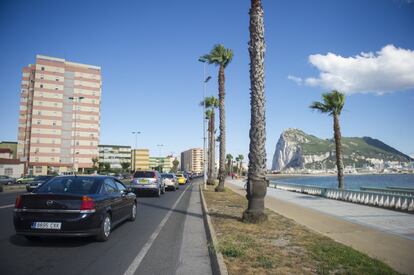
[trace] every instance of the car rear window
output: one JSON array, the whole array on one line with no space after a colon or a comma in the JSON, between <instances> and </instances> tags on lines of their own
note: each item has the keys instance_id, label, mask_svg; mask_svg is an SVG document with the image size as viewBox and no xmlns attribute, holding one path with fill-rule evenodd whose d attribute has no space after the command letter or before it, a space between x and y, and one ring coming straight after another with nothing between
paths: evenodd
<instances>
[{"instance_id":1,"label":"car rear window","mask_svg":"<svg viewBox=\"0 0 414 275\"><path fill-rule=\"evenodd\" d=\"M36 193L54 193L73 194L82 195L93 194L97 193L98 188L99 189L101 180L99 178L85 177L65 177L61 178L55 178L40 186Z\"/></svg>"},{"instance_id":2,"label":"car rear window","mask_svg":"<svg viewBox=\"0 0 414 275\"><path fill-rule=\"evenodd\" d=\"M155 173L151 171L136 171L134 174L134 178L153 178L155 177Z\"/></svg>"},{"instance_id":3,"label":"car rear window","mask_svg":"<svg viewBox=\"0 0 414 275\"><path fill-rule=\"evenodd\" d=\"M173 175L171 174L161 174L161 177L164 178L173 178Z\"/></svg>"}]
</instances>

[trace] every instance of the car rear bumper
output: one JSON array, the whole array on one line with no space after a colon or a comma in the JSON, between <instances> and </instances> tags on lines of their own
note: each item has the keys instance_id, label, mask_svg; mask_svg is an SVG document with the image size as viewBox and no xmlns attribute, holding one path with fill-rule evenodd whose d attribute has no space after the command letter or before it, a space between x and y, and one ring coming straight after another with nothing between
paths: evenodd
<instances>
[{"instance_id":1,"label":"car rear bumper","mask_svg":"<svg viewBox=\"0 0 414 275\"><path fill-rule=\"evenodd\" d=\"M83 214L78 213L68 214L35 213L30 213L14 212L14 226L17 235L38 236L90 236L97 235L99 231L101 223L101 219L97 213ZM32 228L34 222L61 222L61 229L57 230L49 229L38 229Z\"/></svg>"},{"instance_id":2,"label":"car rear bumper","mask_svg":"<svg viewBox=\"0 0 414 275\"><path fill-rule=\"evenodd\" d=\"M155 193L159 191L159 187L156 185L138 185L131 187L131 188L134 193L149 192L153 192Z\"/></svg>"}]
</instances>

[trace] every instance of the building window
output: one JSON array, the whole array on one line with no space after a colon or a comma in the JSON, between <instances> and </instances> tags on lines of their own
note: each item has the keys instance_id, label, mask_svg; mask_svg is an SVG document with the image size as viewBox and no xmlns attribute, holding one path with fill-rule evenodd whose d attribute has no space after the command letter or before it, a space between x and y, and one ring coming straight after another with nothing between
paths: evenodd
<instances>
[{"instance_id":1,"label":"building window","mask_svg":"<svg viewBox=\"0 0 414 275\"><path fill-rule=\"evenodd\" d=\"M42 173L42 167L40 166L35 166L35 173Z\"/></svg>"},{"instance_id":2,"label":"building window","mask_svg":"<svg viewBox=\"0 0 414 275\"><path fill-rule=\"evenodd\" d=\"M55 140L52 140L52 143L55 144Z\"/></svg>"},{"instance_id":3,"label":"building window","mask_svg":"<svg viewBox=\"0 0 414 275\"><path fill-rule=\"evenodd\" d=\"M7 176L12 176L13 174L13 168L5 168L4 170L4 174Z\"/></svg>"},{"instance_id":4,"label":"building window","mask_svg":"<svg viewBox=\"0 0 414 275\"><path fill-rule=\"evenodd\" d=\"M38 111L37 114L40 115L41 115L41 111Z\"/></svg>"},{"instance_id":5,"label":"building window","mask_svg":"<svg viewBox=\"0 0 414 275\"><path fill-rule=\"evenodd\" d=\"M40 78L43 80L44 78L44 76L42 74Z\"/></svg>"},{"instance_id":6,"label":"building window","mask_svg":"<svg viewBox=\"0 0 414 275\"><path fill-rule=\"evenodd\" d=\"M41 70L44 71L46 69L43 67L41 67Z\"/></svg>"},{"instance_id":7,"label":"building window","mask_svg":"<svg viewBox=\"0 0 414 275\"><path fill-rule=\"evenodd\" d=\"M78 142L77 140L76 145L79 146L79 141Z\"/></svg>"},{"instance_id":8,"label":"building window","mask_svg":"<svg viewBox=\"0 0 414 275\"><path fill-rule=\"evenodd\" d=\"M53 157L52 156L51 161L55 161L55 158Z\"/></svg>"},{"instance_id":9,"label":"building window","mask_svg":"<svg viewBox=\"0 0 414 275\"><path fill-rule=\"evenodd\" d=\"M57 103L54 103L54 106L57 107Z\"/></svg>"},{"instance_id":10,"label":"building window","mask_svg":"<svg viewBox=\"0 0 414 275\"><path fill-rule=\"evenodd\" d=\"M41 121L39 119L37 122L37 125L40 125L41 123Z\"/></svg>"},{"instance_id":11,"label":"building window","mask_svg":"<svg viewBox=\"0 0 414 275\"><path fill-rule=\"evenodd\" d=\"M56 126L56 121L53 121L53 126Z\"/></svg>"},{"instance_id":12,"label":"building window","mask_svg":"<svg viewBox=\"0 0 414 275\"><path fill-rule=\"evenodd\" d=\"M56 81L59 81L58 77L57 79L56 77Z\"/></svg>"},{"instance_id":13,"label":"building window","mask_svg":"<svg viewBox=\"0 0 414 275\"><path fill-rule=\"evenodd\" d=\"M90 142L90 146L93 146L93 142Z\"/></svg>"},{"instance_id":14,"label":"building window","mask_svg":"<svg viewBox=\"0 0 414 275\"><path fill-rule=\"evenodd\" d=\"M39 158L37 156L35 159L36 162L39 162Z\"/></svg>"},{"instance_id":15,"label":"building window","mask_svg":"<svg viewBox=\"0 0 414 275\"><path fill-rule=\"evenodd\" d=\"M51 151L54 152L55 152L55 148L52 148Z\"/></svg>"},{"instance_id":16,"label":"building window","mask_svg":"<svg viewBox=\"0 0 414 275\"><path fill-rule=\"evenodd\" d=\"M37 103L41 106L42 104L41 100L40 102Z\"/></svg>"},{"instance_id":17,"label":"building window","mask_svg":"<svg viewBox=\"0 0 414 275\"><path fill-rule=\"evenodd\" d=\"M43 88L43 86L44 85L40 84L40 88Z\"/></svg>"},{"instance_id":18,"label":"building window","mask_svg":"<svg viewBox=\"0 0 414 275\"><path fill-rule=\"evenodd\" d=\"M55 90L58 90L58 87L55 87Z\"/></svg>"}]
</instances>

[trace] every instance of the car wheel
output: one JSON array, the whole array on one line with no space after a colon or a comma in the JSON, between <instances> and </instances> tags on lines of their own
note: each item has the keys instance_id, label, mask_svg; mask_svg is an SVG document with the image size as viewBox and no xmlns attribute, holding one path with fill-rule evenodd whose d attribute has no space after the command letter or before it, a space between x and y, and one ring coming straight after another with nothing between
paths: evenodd
<instances>
[{"instance_id":1,"label":"car wheel","mask_svg":"<svg viewBox=\"0 0 414 275\"><path fill-rule=\"evenodd\" d=\"M137 208L137 204L134 200L134 202L131 209L131 215L129 219L131 221L135 221L136 217Z\"/></svg>"},{"instance_id":2,"label":"car wheel","mask_svg":"<svg viewBox=\"0 0 414 275\"><path fill-rule=\"evenodd\" d=\"M22 184L22 182L20 181L15 182L18 184Z\"/></svg>"},{"instance_id":3,"label":"car wheel","mask_svg":"<svg viewBox=\"0 0 414 275\"><path fill-rule=\"evenodd\" d=\"M107 241L109 238L111 231L111 216L107 213L104 218L101 224L100 228L99 233L96 237L96 240L102 242Z\"/></svg>"},{"instance_id":4,"label":"car wheel","mask_svg":"<svg viewBox=\"0 0 414 275\"><path fill-rule=\"evenodd\" d=\"M12 183L12 181L10 181L6 183L8 184L6 185L11 185Z\"/></svg>"}]
</instances>

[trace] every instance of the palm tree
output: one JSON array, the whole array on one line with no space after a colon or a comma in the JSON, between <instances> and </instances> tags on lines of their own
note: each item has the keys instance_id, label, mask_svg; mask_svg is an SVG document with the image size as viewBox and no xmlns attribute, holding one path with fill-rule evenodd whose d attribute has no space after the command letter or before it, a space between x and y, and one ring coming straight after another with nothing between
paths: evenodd
<instances>
[{"instance_id":1,"label":"palm tree","mask_svg":"<svg viewBox=\"0 0 414 275\"><path fill-rule=\"evenodd\" d=\"M229 174L232 173L232 166L231 168L232 164L233 156L231 154L227 154L226 156L227 162L227 171L225 171Z\"/></svg>"},{"instance_id":2,"label":"palm tree","mask_svg":"<svg viewBox=\"0 0 414 275\"><path fill-rule=\"evenodd\" d=\"M240 160L238 155L235 159L236 161L236 173L239 174L239 162Z\"/></svg>"},{"instance_id":3,"label":"palm tree","mask_svg":"<svg viewBox=\"0 0 414 275\"><path fill-rule=\"evenodd\" d=\"M251 98L250 102L251 110L251 118L249 135L250 139L249 152L249 163L246 198L248 199L248 207L243 214L243 222L257 223L267 221L267 216L264 212L264 198L266 194L268 182L266 178L266 155L265 144L266 140L265 109L264 70L265 40L264 42L264 25L263 10L261 0L251 0L251 7L249 12L250 18L249 28L250 32L249 50L250 60L250 66Z\"/></svg>"},{"instance_id":4,"label":"palm tree","mask_svg":"<svg viewBox=\"0 0 414 275\"><path fill-rule=\"evenodd\" d=\"M97 164L99 160L98 157L93 157L92 159L93 165L93 169L96 169L97 168L96 165Z\"/></svg>"},{"instance_id":5,"label":"palm tree","mask_svg":"<svg viewBox=\"0 0 414 275\"><path fill-rule=\"evenodd\" d=\"M238 156L239 162L239 166L238 171L239 175L242 175L242 165L244 157L242 154L239 154Z\"/></svg>"},{"instance_id":6,"label":"palm tree","mask_svg":"<svg viewBox=\"0 0 414 275\"><path fill-rule=\"evenodd\" d=\"M226 49L223 45L219 44L214 46L210 53L200 58L210 64L213 64L219 66L218 78L219 96L219 117L220 123L219 128L220 132L219 165L219 184L215 190L220 192L224 192L224 184L226 176L225 165L225 100L225 69L231 61L233 57L233 53L231 49Z\"/></svg>"},{"instance_id":7,"label":"palm tree","mask_svg":"<svg viewBox=\"0 0 414 275\"><path fill-rule=\"evenodd\" d=\"M128 171L128 167L129 168L131 163L129 162L122 162L121 165L123 171L126 172Z\"/></svg>"},{"instance_id":8,"label":"palm tree","mask_svg":"<svg viewBox=\"0 0 414 275\"><path fill-rule=\"evenodd\" d=\"M208 167L207 172L208 176L207 183L209 185L214 185L214 179L215 157L215 109L217 109L219 105L219 102L217 98L213 96L205 98L200 104L202 107L205 103L206 111L206 119L208 119Z\"/></svg>"},{"instance_id":9,"label":"palm tree","mask_svg":"<svg viewBox=\"0 0 414 275\"><path fill-rule=\"evenodd\" d=\"M342 93L334 90L329 93L322 93L323 102L313 102L310 106L310 108L321 112L322 113L327 113L333 117L333 125L335 146L338 183L338 189L344 189L343 164L342 156L341 133L340 128L339 117L343 108L345 101L345 95Z\"/></svg>"}]
</instances>

